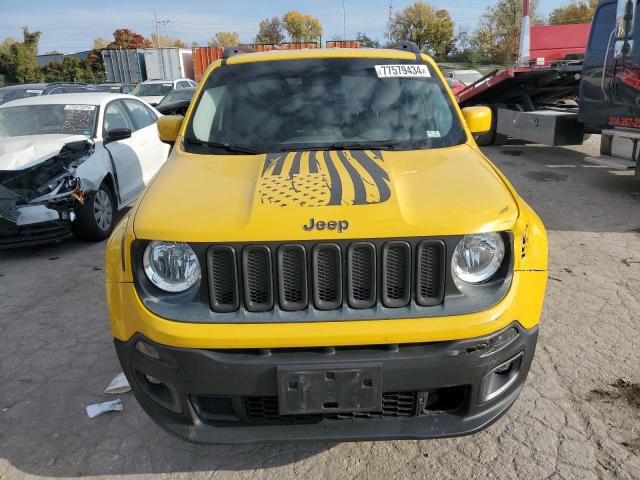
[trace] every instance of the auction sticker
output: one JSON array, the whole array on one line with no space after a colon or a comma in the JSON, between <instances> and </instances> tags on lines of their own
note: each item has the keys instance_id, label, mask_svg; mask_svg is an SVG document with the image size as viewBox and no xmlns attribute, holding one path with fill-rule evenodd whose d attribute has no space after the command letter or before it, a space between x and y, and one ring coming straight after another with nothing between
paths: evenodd
<instances>
[{"instance_id":1,"label":"auction sticker","mask_svg":"<svg viewBox=\"0 0 640 480\"><path fill-rule=\"evenodd\" d=\"M431 76L427 66L423 64L405 64L403 65L376 65L375 67L378 78L416 77L429 78Z\"/></svg>"},{"instance_id":2,"label":"auction sticker","mask_svg":"<svg viewBox=\"0 0 640 480\"><path fill-rule=\"evenodd\" d=\"M86 105L80 104L74 105L69 104L65 105L64 110L85 111L91 111L95 110L96 106L94 105Z\"/></svg>"}]
</instances>

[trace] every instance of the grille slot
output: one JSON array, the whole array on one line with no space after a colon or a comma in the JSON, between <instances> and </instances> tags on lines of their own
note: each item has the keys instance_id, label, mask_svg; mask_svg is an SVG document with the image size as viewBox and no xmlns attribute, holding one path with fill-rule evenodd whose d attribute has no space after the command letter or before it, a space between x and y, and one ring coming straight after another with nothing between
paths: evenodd
<instances>
[{"instance_id":1,"label":"grille slot","mask_svg":"<svg viewBox=\"0 0 640 480\"><path fill-rule=\"evenodd\" d=\"M261 312L269 310L273 307L273 288L271 258L271 253L268 247L264 246L249 246L244 248L242 253L244 297L245 307L250 311L257 312Z\"/></svg>"},{"instance_id":2,"label":"grille slot","mask_svg":"<svg viewBox=\"0 0 640 480\"><path fill-rule=\"evenodd\" d=\"M245 414L248 420L253 421L318 421L324 419L340 420L345 419L363 419L387 417L411 417L417 414L417 402L418 392L413 391L405 392L388 392L383 394L381 411L361 412L349 412L291 415L280 415L279 410L278 396L262 396L244 397Z\"/></svg>"},{"instance_id":3,"label":"grille slot","mask_svg":"<svg viewBox=\"0 0 640 480\"><path fill-rule=\"evenodd\" d=\"M406 306L409 303L411 295L411 253L409 244L401 241L389 242L384 245L382 252L382 302L386 307L397 308Z\"/></svg>"},{"instance_id":4,"label":"grille slot","mask_svg":"<svg viewBox=\"0 0 640 480\"><path fill-rule=\"evenodd\" d=\"M376 254L374 245L367 242L358 242L349 246L348 253L348 299L349 305L353 308L370 308L374 306L376 301Z\"/></svg>"},{"instance_id":5,"label":"grille slot","mask_svg":"<svg viewBox=\"0 0 640 480\"><path fill-rule=\"evenodd\" d=\"M339 308L342 304L342 271L341 252L339 246L335 244L324 244L316 246L313 251L313 298L315 306L320 310L330 310Z\"/></svg>"},{"instance_id":6,"label":"grille slot","mask_svg":"<svg viewBox=\"0 0 640 480\"><path fill-rule=\"evenodd\" d=\"M282 245L278 251L278 270L279 302L282 309L292 311L304 309L307 305L308 300L307 277L307 270L305 249L300 245Z\"/></svg>"},{"instance_id":7,"label":"grille slot","mask_svg":"<svg viewBox=\"0 0 640 480\"><path fill-rule=\"evenodd\" d=\"M419 305L426 306L438 305L442 302L444 294L445 248L443 243L439 241L424 241L419 244L417 254L416 281L416 301Z\"/></svg>"},{"instance_id":8,"label":"grille slot","mask_svg":"<svg viewBox=\"0 0 640 480\"><path fill-rule=\"evenodd\" d=\"M236 311L239 305L238 281L236 255L234 248L223 246L209 248L207 259L209 274L209 288L211 307L215 312L226 313Z\"/></svg>"}]
</instances>

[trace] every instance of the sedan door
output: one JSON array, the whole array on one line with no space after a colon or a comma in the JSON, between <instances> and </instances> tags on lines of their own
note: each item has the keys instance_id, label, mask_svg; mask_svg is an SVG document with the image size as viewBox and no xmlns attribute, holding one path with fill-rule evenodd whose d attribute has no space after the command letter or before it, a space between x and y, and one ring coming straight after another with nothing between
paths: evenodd
<instances>
[{"instance_id":1,"label":"sedan door","mask_svg":"<svg viewBox=\"0 0 640 480\"><path fill-rule=\"evenodd\" d=\"M143 178L145 185L152 179L166 160L169 152L169 146L161 142L159 138L156 125L158 117L153 111L141 102L135 99L127 99L123 101L132 118L136 128L134 136L137 140L141 148L139 154Z\"/></svg>"},{"instance_id":2,"label":"sedan door","mask_svg":"<svg viewBox=\"0 0 640 480\"><path fill-rule=\"evenodd\" d=\"M104 147L110 152L115 170L114 174L119 191L121 203L126 204L135 199L144 188L145 184L140 153L142 146L140 140L136 136L134 124L126 108L120 100L109 102L104 110L103 131ZM132 133L131 138L110 142L108 140L108 132L114 129L129 129Z\"/></svg>"}]
</instances>

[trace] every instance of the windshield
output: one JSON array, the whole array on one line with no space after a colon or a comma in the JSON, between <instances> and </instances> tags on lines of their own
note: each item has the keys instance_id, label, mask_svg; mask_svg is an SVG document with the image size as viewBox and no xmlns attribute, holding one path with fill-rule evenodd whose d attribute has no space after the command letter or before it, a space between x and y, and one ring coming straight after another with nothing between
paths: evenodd
<instances>
[{"instance_id":1,"label":"windshield","mask_svg":"<svg viewBox=\"0 0 640 480\"><path fill-rule=\"evenodd\" d=\"M177 89L167 94L161 101L158 105L163 105L176 102L183 101L189 101L193 96L195 92L195 89Z\"/></svg>"},{"instance_id":2,"label":"windshield","mask_svg":"<svg viewBox=\"0 0 640 480\"><path fill-rule=\"evenodd\" d=\"M220 153L224 145L228 154L230 146L238 147L238 151L272 152L305 149L373 148L386 149L419 149L444 147L464 143L466 137L444 87L430 66L412 61L393 59L306 59L302 60L266 61L219 67L207 80L187 129L185 147L189 151Z\"/></svg>"},{"instance_id":3,"label":"windshield","mask_svg":"<svg viewBox=\"0 0 640 480\"><path fill-rule=\"evenodd\" d=\"M6 103L10 101L27 97L35 96L39 96L43 93L43 89L17 89L0 89L0 105Z\"/></svg>"},{"instance_id":4,"label":"windshield","mask_svg":"<svg viewBox=\"0 0 640 480\"><path fill-rule=\"evenodd\" d=\"M142 97L149 96L163 96L170 92L173 88L173 83L154 83L152 84L140 84L133 90L132 94L136 96Z\"/></svg>"},{"instance_id":5,"label":"windshield","mask_svg":"<svg viewBox=\"0 0 640 480\"><path fill-rule=\"evenodd\" d=\"M98 108L94 105L64 104L49 104L47 105L35 105L8 107L0 108L0 137L9 137L45 134L55 134L84 135L91 138L94 134Z\"/></svg>"}]
</instances>

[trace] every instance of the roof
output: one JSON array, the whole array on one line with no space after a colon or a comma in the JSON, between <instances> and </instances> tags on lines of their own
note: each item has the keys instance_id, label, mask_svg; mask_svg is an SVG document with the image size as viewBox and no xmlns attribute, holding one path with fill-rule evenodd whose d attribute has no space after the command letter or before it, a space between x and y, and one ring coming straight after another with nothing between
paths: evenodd
<instances>
[{"instance_id":1,"label":"roof","mask_svg":"<svg viewBox=\"0 0 640 480\"><path fill-rule=\"evenodd\" d=\"M387 58L406 59L408 60L415 59L415 54L409 51L393 49L361 48L323 48L319 49L277 50L261 52L244 53L232 56L228 60L228 64L245 63L256 61L261 61L291 59L320 58Z\"/></svg>"},{"instance_id":2,"label":"roof","mask_svg":"<svg viewBox=\"0 0 640 480\"><path fill-rule=\"evenodd\" d=\"M29 97L8 102L0 106L0 108L28 105L43 105L68 104L91 105L102 105L110 100L117 98L132 99L130 95L106 92L88 92L86 93L77 93L61 94Z\"/></svg>"}]
</instances>

